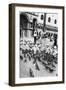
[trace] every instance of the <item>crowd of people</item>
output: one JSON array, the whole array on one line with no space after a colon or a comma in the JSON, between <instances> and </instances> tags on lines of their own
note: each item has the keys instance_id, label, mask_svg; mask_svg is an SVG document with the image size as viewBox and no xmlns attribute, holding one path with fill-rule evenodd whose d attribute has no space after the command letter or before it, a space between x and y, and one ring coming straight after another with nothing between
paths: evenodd
<instances>
[{"instance_id":1,"label":"crowd of people","mask_svg":"<svg viewBox=\"0 0 66 90\"><path fill-rule=\"evenodd\" d=\"M47 44L42 46L43 43L40 43L38 39L38 43L37 41L36 44L35 44L30 41L22 40L20 44L20 60L24 60L22 61L27 62L27 60L31 61L31 60L34 62L32 63L36 65L36 69L39 70L40 70L40 69L37 64L37 60L38 61L44 66L47 71L51 72L55 71L57 63L59 62L57 61L58 55L58 47L53 45L49 46L51 45L47 45Z\"/></svg>"}]
</instances>

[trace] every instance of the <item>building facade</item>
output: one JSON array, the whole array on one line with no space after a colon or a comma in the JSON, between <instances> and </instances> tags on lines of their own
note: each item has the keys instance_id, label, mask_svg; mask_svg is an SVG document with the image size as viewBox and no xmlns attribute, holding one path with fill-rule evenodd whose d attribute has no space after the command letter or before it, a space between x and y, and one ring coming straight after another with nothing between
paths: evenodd
<instances>
[{"instance_id":1,"label":"building facade","mask_svg":"<svg viewBox=\"0 0 66 90\"><path fill-rule=\"evenodd\" d=\"M29 40L27 39L34 41L34 30L35 30L39 33L43 34L43 32L46 32L47 35L51 37L52 36L56 38L57 40L58 34L58 23L57 18L58 20L58 15L57 14L49 13L43 13L29 12L21 12L20 15L20 38L23 39Z\"/></svg>"}]
</instances>

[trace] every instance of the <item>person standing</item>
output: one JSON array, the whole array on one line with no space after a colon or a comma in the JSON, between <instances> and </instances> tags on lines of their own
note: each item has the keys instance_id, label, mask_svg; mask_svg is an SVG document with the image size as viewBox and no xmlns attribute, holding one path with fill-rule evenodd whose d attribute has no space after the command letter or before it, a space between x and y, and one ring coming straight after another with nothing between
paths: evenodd
<instances>
[{"instance_id":1,"label":"person standing","mask_svg":"<svg viewBox=\"0 0 66 90\"><path fill-rule=\"evenodd\" d=\"M36 44L36 43L37 31L35 29L34 34L34 44Z\"/></svg>"}]
</instances>

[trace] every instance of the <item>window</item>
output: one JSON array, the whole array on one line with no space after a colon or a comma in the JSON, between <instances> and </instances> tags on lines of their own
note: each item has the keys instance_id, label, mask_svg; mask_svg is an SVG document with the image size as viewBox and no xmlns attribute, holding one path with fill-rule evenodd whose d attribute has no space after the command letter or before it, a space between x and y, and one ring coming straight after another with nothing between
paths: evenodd
<instances>
[{"instance_id":1,"label":"window","mask_svg":"<svg viewBox=\"0 0 66 90\"><path fill-rule=\"evenodd\" d=\"M41 15L41 20L43 20L43 15Z\"/></svg>"},{"instance_id":2,"label":"window","mask_svg":"<svg viewBox=\"0 0 66 90\"><path fill-rule=\"evenodd\" d=\"M49 16L48 21L49 22L51 22L51 18Z\"/></svg>"},{"instance_id":3,"label":"window","mask_svg":"<svg viewBox=\"0 0 66 90\"><path fill-rule=\"evenodd\" d=\"M57 24L57 20L55 18L54 23L55 24Z\"/></svg>"}]
</instances>

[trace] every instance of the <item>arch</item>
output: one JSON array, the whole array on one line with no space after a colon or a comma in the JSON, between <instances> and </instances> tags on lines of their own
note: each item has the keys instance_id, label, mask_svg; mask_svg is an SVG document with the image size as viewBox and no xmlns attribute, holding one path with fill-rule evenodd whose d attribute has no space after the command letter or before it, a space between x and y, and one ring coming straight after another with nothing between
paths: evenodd
<instances>
[{"instance_id":1,"label":"arch","mask_svg":"<svg viewBox=\"0 0 66 90\"><path fill-rule=\"evenodd\" d=\"M44 17L42 13L41 18L41 20L43 20L43 16Z\"/></svg>"},{"instance_id":2,"label":"arch","mask_svg":"<svg viewBox=\"0 0 66 90\"><path fill-rule=\"evenodd\" d=\"M27 33L28 25L29 19L27 14L25 13L20 13L20 36L23 37L27 37L28 34Z\"/></svg>"},{"instance_id":3,"label":"arch","mask_svg":"<svg viewBox=\"0 0 66 90\"><path fill-rule=\"evenodd\" d=\"M57 24L57 20L55 18L54 23L55 24Z\"/></svg>"},{"instance_id":4,"label":"arch","mask_svg":"<svg viewBox=\"0 0 66 90\"><path fill-rule=\"evenodd\" d=\"M51 18L49 16L48 21L49 22L51 22Z\"/></svg>"},{"instance_id":5,"label":"arch","mask_svg":"<svg viewBox=\"0 0 66 90\"><path fill-rule=\"evenodd\" d=\"M27 29L28 25L28 20L29 22L28 17L26 13L21 13L20 16L20 25L22 29Z\"/></svg>"},{"instance_id":6,"label":"arch","mask_svg":"<svg viewBox=\"0 0 66 90\"><path fill-rule=\"evenodd\" d=\"M35 18L33 18L33 22L34 26L36 22L37 24L37 19Z\"/></svg>"}]
</instances>

